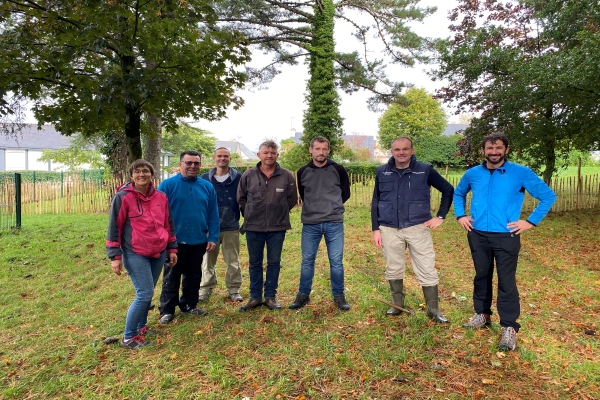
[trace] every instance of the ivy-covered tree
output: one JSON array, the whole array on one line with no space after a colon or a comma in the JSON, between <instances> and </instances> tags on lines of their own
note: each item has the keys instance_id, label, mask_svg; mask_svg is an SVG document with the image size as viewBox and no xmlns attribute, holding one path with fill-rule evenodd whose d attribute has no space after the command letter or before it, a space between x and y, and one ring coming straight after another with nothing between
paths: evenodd
<instances>
[{"instance_id":1,"label":"ivy-covered tree","mask_svg":"<svg viewBox=\"0 0 600 400\"><path fill-rule=\"evenodd\" d=\"M180 0L91 0L85 1L7 0L0 3L0 93L4 102L0 106L1 113L8 113L7 97L11 94L34 100L33 112L39 124L53 123L58 131L66 135L81 133L87 136L107 132L125 132L127 156L130 161L142 157L140 130L142 115L152 115L160 119L165 127L175 129L179 117L214 119L222 117L230 104L237 108L244 102L234 93L246 79L238 67L250 59L241 33L226 29L218 24L215 9L216 1Z\"/></svg>"},{"instance_id":2,"label":"ivy-covered tree","mask_svg":"<svg viewBox=\"0 0 600 400\"><path fill-rule=\"evenodd\" d=\"M479 113L465 132L465 140L460 144L464 155L472 161L478 155L481 138L495 129L504 131L510 139L512 152L531 161L530 166L542 174L547 183L560 166L561 157L565 164L571 149L590 150L598 147L600 120L600 93L598 81L600 54L598 27L600 20L600 6L597 1L587 0L535 0L474 2L469 0L461 0L451 14L453 37L438 44L440 66L436 74L437 78L447 80L448 84L438 92L438 97L457 106L457 113L472 112Z\"/></svg>"},{"instance_id":3,"label":"ivy-covered tree","mask_svg":"<svg viewBox=\"0 0 600 400\"><path fill-rule=\"evenodd\" d=\"M397 99L397 101L391 104L379 119L379 142L382 148L389 149L393 140L401 136L407 136L413 138L418 138L428 136L440 136L443 132L447 125L447 117L440 101L435 99L422 88L412 88L407 90L405 94Z\"/></svg>"},{"instance_id":4,"label":"ivy-covered tree","mask_svg":"<svg viewBox=\"0 0 600 400\"><path fill-rule=\"evenodd\" d=\"M279 71L278 67L283 64L296 64L308 56L309 74L307 100L308 108L304 117L303 146L305 150L312 138L318 135L327 137L332 143L332 155L341 147L342 121L338 110L340 102L336 88L351 93L361 90L367 90L374 94L369 103L370 109L377 109L379 103L393 101L407 84L388 79L385 74L385 61L394 62L410 67L418 60L426 60L423 54L424 40L410 30L410 24L419 21L435 11L435 7L425 8L418 7L418 0L285 0L225 0L220 6L218 12L220 21L243 33L248 41L261 51L272 54L273 58L270 64L261 68L247 69L250 81L258 86L272 79ZM354 29L353 37L357 39L359 51L344 53L335 50L334 33L335 25L339 22L348 22ZM372 51L372 43L368 40L372 35L384 49L384 53ZM383 55L373 58L373 54Z\"/></svg>"}]
</instances>

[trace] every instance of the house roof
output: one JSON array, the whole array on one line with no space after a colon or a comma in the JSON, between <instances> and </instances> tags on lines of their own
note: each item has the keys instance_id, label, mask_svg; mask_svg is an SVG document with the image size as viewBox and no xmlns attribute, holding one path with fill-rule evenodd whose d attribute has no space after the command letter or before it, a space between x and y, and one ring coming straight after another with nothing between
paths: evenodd
<instances>
[{"instance_id":1,"label":"house roof","mask_svg":"<svg viewBox=\"0 0 600 400\"><path fill-rule=\"evenodd\" d=\"M459 131L463 131L470 126L467 124L448 124L444 132L443 131L443 135L448 136L455 134Z\"/></svg>"},{"instance_id":2,"label":"house roof","mask_svg":"<svg viewBox=\"0 0 600 400\"><path fill-rule=\"evenodd\" d=\"M215 148L223 147L228 149L231 153L237 153L248 159L257 159L257 156L242 143L237 141L221 141L217 140L215 143Z\"/></svg>"},{"instance_id":3,"label":"house roof","mask_svg":"<svg viewBox=\"0 0 600 400\"><path fill-rule=\"evenodd\" d=\"M55 130L54 126L50 125L43 125L39 131L36 124L26 124L20 132L13 135L6 135L0 134L0 148L9 149L22 149L41 150L48 149L55 150L68 147L70 146L70 138L61 134Z\"/></svg>"}]
</instances>

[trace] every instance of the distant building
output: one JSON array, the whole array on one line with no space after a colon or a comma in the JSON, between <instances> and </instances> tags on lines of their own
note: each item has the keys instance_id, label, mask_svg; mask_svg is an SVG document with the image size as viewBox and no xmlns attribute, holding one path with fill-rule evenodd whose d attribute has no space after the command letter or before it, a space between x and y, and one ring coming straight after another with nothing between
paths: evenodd
<instances>
[{"instance_id":1,"label":"distant building","mask_svg":"<svg viewBox=\"0 0 600 400\"><path fill-rule=\"evenodd\" d=\"M26 124L20 132L13 136L0 135L0 170L11 171L20 171L29 170L48 171L59 169L62 165L39 161L43 150L56 150L70 147L71 139L57 132L52 125L43 125L41 130L38 130L36 124Z\"/></svg>"},{"instance_id":2,"label":"distant building","mask_svg":"<svg viewBox=\"0 0 600 400\"><path fill-rule=\"evenodd\" d=\"M238 154L241 160L245 161L250 160L256 160L257 158L256 154L251 151L242 143L236 140L226 141L221 141L217 140L215 143L215 148L223 147L229 150L233 154Z\"/></svg>"},{"instance_id":3,"label":"distant building","mask_svg":"<svg viewBox=\"0 0 600 400\"><path fill-rule=\"evenodd\" d=\"M0 171L24 171L28 170L43 171L55 171L66 170L65 166L59 163L47 162L38 161L44 150L56 150L71 147L71 138L63 135L56 131L53 125L43 125L39 131L36 124L26 124L21 131L15 135L8 136L0 134ZM162 166L168 167L172 153L162 151ZM90 164L82 164L79 169L90 169ZM163 167L163 177L169 176Z\"/></svg>"},{"instance_id":4,"label":"distant building","mask_svg":"<svg viewBox=\"0 0 600 400\"><path fill-rule=\"evenodd\" d=\"M463 133L460 131L463 131L470 126L467 124L448 124L442 135L449 136L453 135L457 133Z\"/></svg>"}]
</instances>

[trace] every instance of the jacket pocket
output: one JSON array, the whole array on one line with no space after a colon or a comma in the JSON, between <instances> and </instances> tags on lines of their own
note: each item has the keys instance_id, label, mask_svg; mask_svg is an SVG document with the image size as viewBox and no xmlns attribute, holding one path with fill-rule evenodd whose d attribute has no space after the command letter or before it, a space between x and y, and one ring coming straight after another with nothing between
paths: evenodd
<instances>
[{"instance_id":1,"label":"jacket pocket","mask_svg":"<svg viewBox=\"0 0 600 400\"><path fill-rule=\"evenodd\" d=\"M396 212L397 214L396 208L394 203L390 202L384 202L380 201L378 204L378 221L380 225L386 225L397 226L397 219Z\"/></svg>"},{"instance_id":2,"label":"jacket pocket","mask_svg":"<svg viewBox=\"0 0 600 400\"><path fill-rule=\"evenodd\" d=\"M420 223L425 221L431 218L430 206L427 202L421 201L413 201L408 203L408 218L410 222L416 222Z\"/></svg>"}]
</instances>

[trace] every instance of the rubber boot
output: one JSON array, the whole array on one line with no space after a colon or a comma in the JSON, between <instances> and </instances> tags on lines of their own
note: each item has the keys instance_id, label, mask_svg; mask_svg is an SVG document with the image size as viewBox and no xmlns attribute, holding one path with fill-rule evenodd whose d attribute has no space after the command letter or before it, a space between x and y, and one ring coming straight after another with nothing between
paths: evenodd
<instances>
[{"instance_id":1,"label":"rubber boot","mask_svg":"<svg viewBox=\"0 0 600 400\"><path fill-rule=\"evenodd\" d=\"M410 315L414 315L413 311L405 307L404 302L405 298L405 294L403 288L403 280L401 279L399 280L389 280L390 287L392 296L392 303L400 307L404 308L408 311ZM393 307L389 308L386 313L388 315L398 315L403 312Z\"/></svg>"},{"instance_id":2,"label":"rubber boot","mask_svg":"<svg viewBox=\"0 0 600 400\"><path fill-rule=\"evenodd\" d=\"M422 287L427 308L427 314L434 322L444 324L446 324L450 322L440 313L438 305L438 285L434 285L436 286Z\"/></svg>"}]
</instances>

